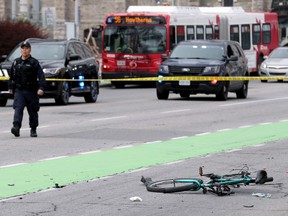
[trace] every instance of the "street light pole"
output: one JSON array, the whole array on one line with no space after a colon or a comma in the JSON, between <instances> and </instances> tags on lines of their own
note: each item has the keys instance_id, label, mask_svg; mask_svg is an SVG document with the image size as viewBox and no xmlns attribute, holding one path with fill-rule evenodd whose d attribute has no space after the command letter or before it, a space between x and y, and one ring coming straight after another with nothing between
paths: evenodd
<instances>
[{"instance_id":1,"label":"street light pole","mask_svg":"<svg viewBox=\"0 0 288 216\"><path fill-rule=\"evenodd\" d=\"M75 38L77 38L78 40L79 36L79 0L75 0L75 13L74 11L75 15Z\"/></svg>"}]
</instances>

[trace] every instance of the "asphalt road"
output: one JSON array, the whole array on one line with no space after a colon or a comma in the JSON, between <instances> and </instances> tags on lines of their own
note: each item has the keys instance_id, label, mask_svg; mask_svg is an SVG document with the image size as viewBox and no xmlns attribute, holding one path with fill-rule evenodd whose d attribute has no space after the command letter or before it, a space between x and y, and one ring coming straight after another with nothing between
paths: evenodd
<instances>
[{"instance_id":1,"label":"asphalt road","mask_svg":"<svg viewBox=\"0 0 288 216\"><path fill-rule=\"evenodd\" d=\"M0 107L0 132L1 136L0 147L0 216L65 215L81 216L100 215L160 215L258 215L288 215L287 160L287 144L288 136L285 132L288 125L287 98L287 82L281 83L274 82L264 83L253 80L250 84L248 98L244 100L237 100L235 94L230 93L228 102L216 101L214 96L199 95L184 99L172 94L167 102L157 100L154 88L142 88L138 86L129 86L123 89L115 89L108 85L101 86L98 101L94 104L86 104L83 98L72 97L70 106L56 106L53 100L47 99L41 100L39 138L30 138L26 112L20 138L13 137L10 133L13 112L10 100L7 107ZM219 197L213 194L203 194L199 191L169 194L147 192L140 180L142 175L151 177L155 180L176 177L198 177L198 166L204 166L204 171L222 174L229 172L234 168L241 168L244 164L248 165L253 175L257 170L265 168L269 175L274 177L274 182L263 185L252 185L234 189L236 193L229 196ZM254 197L251 193L263 193L272 196L269 198ZM136 196L140 197L142 202L134 202L129 199Z\"/></svg>"}]
</instances>

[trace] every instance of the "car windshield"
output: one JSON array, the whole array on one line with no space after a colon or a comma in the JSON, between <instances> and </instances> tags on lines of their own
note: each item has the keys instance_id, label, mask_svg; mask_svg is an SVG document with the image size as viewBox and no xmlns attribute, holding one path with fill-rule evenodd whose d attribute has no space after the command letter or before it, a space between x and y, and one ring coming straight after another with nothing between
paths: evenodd
<instances>
[{"instance_id":1,"label":"car windshield","mask_svg":"<svg viewBox=\"0 0 288 216\"><path fill-rule=\"evenodd\" d=\"M39 60L60 60L64 58L65 52L65 45L61 44L35 44L31 43L31 55L35 58ZM9 61L13 61L21 55L20 48L21 47L19 47L14 50L14 51L8 58Z\"/></svg>"},{"instance_id":2,"label":"car windshield","mask_svg":"<svg viewBox=\"0 0 288 216\"><path fill-rule=\"evenodd\" d=\"M108 53L139 53L137 54L143 53L147 54L152 53L164 53L166 49L166 30L165 26L150 26L144 25L146 26L107 26L104 33L104 50Z\"/></svg>"},{"instance_id":3,"label":"car windshield","mask_svg":"<svg viewBox=\"0 0 288 216\"><path fill-rule=\"evenodd\" d=\"M269 58L288 58L288 49L277 49L275 50L270 54Z\"/></svg>"},{"instance_id":4,"label":"car windshield","mask_svg":"<svg viewBox=\"0 0 288 216\"><path fill-rule=\"evenodd\" d=\"M195 59L214 59L221 60L223 59L224 51L224 47L221 45L212 45L208 44L202 45L189 44L185 43L186 44L181 44L175 47L170 56L170 58L188 58Z\"/></svg>"}]
</instances>

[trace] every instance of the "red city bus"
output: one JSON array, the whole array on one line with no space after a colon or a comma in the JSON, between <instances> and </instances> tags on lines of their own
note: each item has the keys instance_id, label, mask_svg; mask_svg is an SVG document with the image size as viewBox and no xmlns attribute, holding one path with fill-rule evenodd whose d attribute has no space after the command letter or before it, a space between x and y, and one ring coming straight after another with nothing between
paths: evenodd
<instances>
[{"instance_id":1,"label":"red city bus","mask_svg":"<svg viewBox=\"0 0 288 216\"><path fill-rule=\"evenodd\" d=\"M109 79L143 77L155 77L161 63L163 54L169 55L170 51L174 45L183 40L210 39L225 39L238 41L241 45L248 59L251 74L257 75L258 65L263 61L263 57L268 54L278 46L278 23L277 14L271 13L248 13L239 7L220 7L222 8L192 7L162 6L130 6L126 13L122 13L108 14L105 19L103 27L102 58L102 79ZM125 82L121 81L111 82L116 87L124 87Z\"/></svg>"}]
</instances>

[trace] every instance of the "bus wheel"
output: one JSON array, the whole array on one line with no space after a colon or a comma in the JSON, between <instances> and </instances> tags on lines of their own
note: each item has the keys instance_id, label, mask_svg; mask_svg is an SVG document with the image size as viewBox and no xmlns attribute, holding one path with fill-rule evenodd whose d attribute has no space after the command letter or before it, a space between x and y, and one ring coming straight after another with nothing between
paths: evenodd
<instances>
[{"instance_id":1,"label":"bus wheel","mask_svg":"<svg viewBox=\"0 0 288 216\"><path fill-rule=\"evenodd\" d=\"M111 84L116 88L124 88L125 87L125 83L118 81L112 81Z\"/></svg>"}]
</instances>

